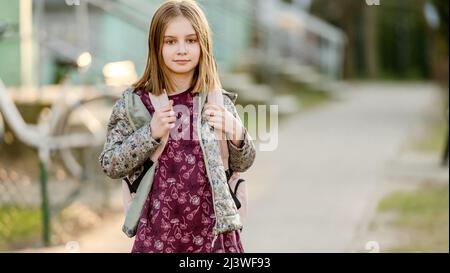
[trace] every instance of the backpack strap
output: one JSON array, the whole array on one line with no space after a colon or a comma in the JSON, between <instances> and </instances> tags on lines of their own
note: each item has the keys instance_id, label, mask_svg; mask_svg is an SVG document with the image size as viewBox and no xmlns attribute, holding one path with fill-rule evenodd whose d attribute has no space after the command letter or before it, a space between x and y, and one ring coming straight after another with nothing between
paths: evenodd
<instances>
[{"instance_id":1,"label":"backpack strap","mask_svg":"<svg viewBox=\"0 0 450 273\"><path fill-rule=\"evenodd\" d=\"M155 110L156 111L169 105L169 99L167 94L165 90L164 89L164 93L158 96L156 96L151 93L149 93L149 97L153 106ZM156 162L159 158L164 150L166 144L169 138L169 132L164 136L162 137L163 145L160 145L157 149L150 157L150 159L154 162Z\"/></svg>"},{"instance_id":2,"label":"backpack strap","mask_svg":"<svg viewBox=\"0 0 450 273\"><path fill-rule=\"evenodd\" d=\"M122 227L123 232L130 238L136 235L137 227L144 205L152 186L152 180L154 176L157 162L164 149L169 137L169 133L162 137L162 143L144 164L144 169L149 168L145 170L139 178L140 179L139 184L131 183L125 179L122 180L122 190L125 215L125 221ZM151 116L139 97L132 92L126 92L125 100L127 115L135 130L151 121ZM160 96L149 95L152 104L155 110L157 110L167 106L169 102L167 94L165 93Z\"/></svg>"},{"instance_id":3,"label":"backpack strap","mask_svg":"<svg viewBox=\"0 0 450 273\"><path fill-rule=\"evenodd\" d=\"M126 112L128 118L134 130L137 130L141 126L151 121L151 116L146 107L138 96L130 90L126 94L125 98ZM123 198L126 205L130 200L130 194L136 193L142 179L147 172L159 158L163 151L167 142L169 134L168 134L162 138L162 143L152 155L144 163L144 169L140 175L132 184L127 177L124 177L122 182L123 186ZM150 99L155 110L160 109L168 105L168 97L166 93L165 93L160 96L154 96L153 94L149 94Z\"/></svg>"},{"instance_id":4,"label":"backpack strap","mask_svg":"<svg viewBox=\"0 0 450 273\"><path fill-rule=\"evenodd\" d=\"M229 171L229 163L228 165L229 155L228 146L226 136L224 132L217 129L215 129L215 133L216 137L219 142L219 143L221 154L222 159L225 171ZM208 102L212 104L215 104L220 106L224 106L224 99L223 95L222 90L215 90L208 93Z\"/></svg>"}]
</instances>

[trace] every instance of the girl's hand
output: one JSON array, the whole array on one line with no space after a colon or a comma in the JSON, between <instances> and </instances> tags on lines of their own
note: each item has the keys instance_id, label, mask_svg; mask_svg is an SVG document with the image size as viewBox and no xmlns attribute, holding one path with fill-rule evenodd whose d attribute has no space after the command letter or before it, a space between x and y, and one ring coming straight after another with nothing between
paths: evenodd
<instances>
[{"instance_id":1,"label":"girl's hand","mask_svg":"<svg viewBox=\"0 0 450 273\"><path fill-rule=\"evenodd\" d=\"M156 140L159 140L169 132L169 130L175 127L176 118L175 113L173 110L173 100L170 100L168 106L160 109L154 112L154 114L150 123L152 137Z\"/></svg>"},{"instance_id":2,"label":"girl's hand","mask_svg":"<svg viewBox=\"0 0 450 273\"><path fill-rule=\"evenodd\" d=\"M214 129L219 130L225 133L228 137L236 146L240 146L241 140L243 140L243 133L244 131L242 123L228 111L223 106L214 104L206 104L204 109L205 109L206 118L209 125L213 127Z\"/></svg>"}]
</instances>

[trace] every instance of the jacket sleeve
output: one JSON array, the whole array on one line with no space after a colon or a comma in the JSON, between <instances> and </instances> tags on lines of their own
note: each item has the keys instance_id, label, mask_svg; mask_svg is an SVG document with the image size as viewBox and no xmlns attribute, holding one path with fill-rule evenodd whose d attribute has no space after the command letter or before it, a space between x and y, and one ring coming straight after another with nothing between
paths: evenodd
<instances>
[{"instance_id":1,"label":"jacket sleeve","mask_svg":"<svg viewBox=\"0 0 450 273\"><path fill-rule=\"evenodd\" d=\"M141 166L150 155L158 148L162 141L157 141L151 137L151 131L149 123L134 131L132 126L126 114L124 99L120 98L115 104L108 124L106 141L103 150L100 155L99 160L103 171L110 177L114 179L126 177L129 174L137 167Z\"/></svg>"},{"instance_id":2,"label":"jacket sleeve","mask_svg":"<svg viewBox=\"0 0 450 273\"><path fill-rule=\"evenodd\" d=\"M229 155L229 166L233 171L238 172L244 172L250 168L254 162L256 155L256 151L255 146L253 141L247 131L244 127L244 138L241 144L241 147L238 147L233 144L231 140L227 141L228 145ZM228 96L224 96L224 105L226 110L233 114L236 118L240 120L240 118L237 113L235 105L232 101Z\"/></svg>"}]
</instances>

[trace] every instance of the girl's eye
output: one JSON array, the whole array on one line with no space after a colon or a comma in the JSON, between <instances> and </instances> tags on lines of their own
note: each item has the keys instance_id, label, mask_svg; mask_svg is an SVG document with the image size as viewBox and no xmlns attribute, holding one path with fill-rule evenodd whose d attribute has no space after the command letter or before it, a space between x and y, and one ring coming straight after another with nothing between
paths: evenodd
<instances>
[{"instance_id":1,"label":"girl's eye","mask_svg":"<svg viewBox=\"0 0 450 273\"><path fill-rule=\"evenodd\" d=\"M169 45L174 45L176 42L176 40L167 40L165 43ZM197 39L189 39L188 38L187 43L192 44L196 43L197 41Z\"/></svg>"}]
</instances>

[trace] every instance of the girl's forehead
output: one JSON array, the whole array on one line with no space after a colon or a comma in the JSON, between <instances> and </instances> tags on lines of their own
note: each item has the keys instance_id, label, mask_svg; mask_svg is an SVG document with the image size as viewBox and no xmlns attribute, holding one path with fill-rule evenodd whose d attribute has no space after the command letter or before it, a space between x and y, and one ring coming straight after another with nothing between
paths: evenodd
<instances>
[{"instance_id":1,"label":"girl's forehead","mask_svg":"<svg viewBox=\"0 0 450 273\"><path fill-rule=\"evenodd\" d=\"M187 36L196 33L190 21L186 18L182 16L178 16L169 21L166 30L164 34L166 36Z\"/></svg>"},{"instance_id":2,"label":"girl's forehead","mask_svg":"<svg viewBox=\"0 0 450 273\"><path fill-rule=\"evenodd\" d=\"M167 33L163 36L166 38L177 38L179 36L183 37L187 37L196 36L196 34L194 31L193 33L185 34L186 35L182 34L177 34L175 33L171 34L172 33Z\"/></svg>"}]
</instances>

